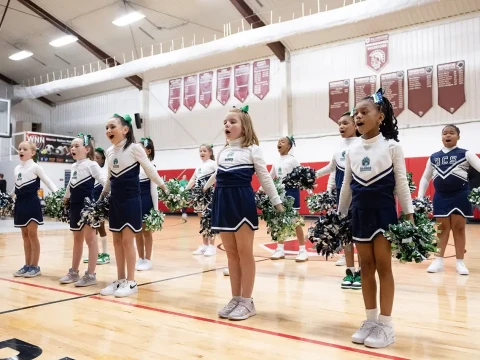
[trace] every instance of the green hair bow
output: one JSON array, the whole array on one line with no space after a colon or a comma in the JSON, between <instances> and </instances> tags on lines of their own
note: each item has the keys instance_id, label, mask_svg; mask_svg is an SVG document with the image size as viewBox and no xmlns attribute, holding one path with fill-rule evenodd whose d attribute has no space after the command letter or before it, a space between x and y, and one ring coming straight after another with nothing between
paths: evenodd
<instances>
[{"instance_id":1,"label":"green hair bow","mask_svg":"<svg viewBox=\"0 0 480 360\"><path fill-rule=\"evenodd\" d=\"M98 147L94 149L96 150L94 151L102 153L103 154L104 153L104 149L100 147Z\"/></svg>"},{"instance_id":2,"label":"green hair bow","mask_svg":"<svg viewBox=\"0 0 480 360\"><path fill-rule=\"evenodd\" d=\"M350 112L350 116L353 117L354 117L356 111L355 107L353 107Z\"/></svg>"},{"instance_id":3,"label":"green hair bow","mask_svg":"<svg viewBox=\"0 0 480 360\"><path fill-rule=\"evenodd\" d=\"M291 136L286 136L286 138L290 141L292 146L296 146L295 140L293 135Z\"/></svg>"},{"instance_id":4,"label":"green hair bow","mask_svg":"<svg viewBox=\"0 0 480 360\"><path fill-rule=\"evenodd\" d=\"M143 145L145 147L147 147L149 142L150 140L151 142L151 139L149 135L148 137L144 138L142 137L140 141Z\"/></svg>"},{"instance_id":5,"label":"green hair bow","mask_svg":"<svg viewBox=\"0 0 480 360\"><path fill-rule=\"evenodd\" d=\"M215 146L212 144L209 145L211 149L212 148Z\"/></svg>"},{"instance_id":6,"label":"green hair bow","mask_svg":"<svg viewBox=\"0 0 480 360\"><path fill-rule=\"evenodd\" d=\"M132 121L131 117L127 114L123 116L120 115L116 113L111 117L122 118L131 126L132 125Z\"/></svg>"},{"instance_id":7,"label":"green hair bow","mask_svg":"<svg viewBox=\"0 0 480 360\"><path fill-rule=\"evenodd\" d=\"M246 105L239 108L239 111L240 109L243 113L248 114L249 110L249 105ZM232 107L236 108L235 106Z\"/></svg>"},{"instance_id":8,"label":"green hair bow","mask_svg":"<svg viewBox=\"0 0 480 360\"><path fill-rule=\"evenodd\" d=\"M89 134L78 133L78 137L81 138L83 138L83 145L85 146L89 145L90 139L91 139L91 135Z\"/></svg>"}]
</instances>

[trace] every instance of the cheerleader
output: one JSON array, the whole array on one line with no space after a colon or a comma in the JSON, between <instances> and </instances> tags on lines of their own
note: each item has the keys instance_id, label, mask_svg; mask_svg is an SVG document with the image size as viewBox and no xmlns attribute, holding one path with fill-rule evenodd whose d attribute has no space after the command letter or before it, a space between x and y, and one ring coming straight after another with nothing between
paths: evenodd
<instances>
[{"instance_id":1,"label":"cheerleader","mask_svg":"<svg viewBox=\"0 0 480 360\"><path fill-rule=\"evenodd\" d=\"M219 317L234 320L244 320L256 314L252 296L255 277L255 264L253 252L254 231L258 229L258 218L254 192L251 186L252 177L255 172L263 187L270 198L272 203L279 212L284 210L272 179L269 175L257 137L253 128L251 117L248 113L248 105L239 109L234 108L227 113L224 122L224 127L227 143L217 156L218 166L216 173L209 179L204 188L208 189L215 181L217 182L213 200L211 204L212 210L212 230L219 231L224 246L227 254L231 285L232 297L229 303L218 312Z\"/></svg>"},{"instance_id":2,"label":"cheerleader","mask_svg":"<svg viewBox=\"0 0 480 360\"><path fill-rule=\"evenodd\" d=\"M40 267L38 266L40 254L40 244L37 233L38 225L43 225L43 219L39 197L37 193L40 187L40 180L53 192L58 190L57 188L37 163L37 149L34 143L26 141L22 141L18 147L18 152L21 164L16 166L14 171L15 181L15 186L12 192L16 198L14 210L14 226L21 229L23 241L25 257L25 265L20 269L14 273L14 277L25 277L29 278L41 275Z\"/></svg>"},{"instance_id":3,"label":"cheerleader","mask_svg":"<svg viewBox=\"0 0 480 360\"><path fill-rule=\"evenodd\" d=\"M142 231L135 235L138 254L139 258L136 263L135 269L139 271L146 271L152 269L152 260L151 262L153 243L152 232L145 229L144 217L150 213L151 209L158 211L158 197L157 186L147 175L142 167L140 171L139 179L140 183L141 207L142 223ZM142 138L140 142L149 160L153 163L155 153L153 141L149 138Z\"/></svg>"},{"instance_id":4,"label":"cheerleader","mask_svg":"<svg viewBox=\"0 0 480 360\"><path fill-rule=\"evenodd\" d=\"M356 127L362 136L361 140L351 145L346 153L344 181L342 187L339 204L339 214L343 216L351 213L353 241L356 242L358 252L362 260L362 290L366 311L366 319L352 337L352 342L375 348L385 347L396 341L391 315L394 296L394 282L391 264L392 253L391 244L385 237L384 232L393 224L397 223L397 212L394 191L408 220L413 221L413 207L408 185L404 155L402 149L398 144L398 128L391 104L380 89L377 93L364 99L357 104L354 118ZM377 272L380 280L380 315L378 315L377 305L375 272Z\"/></svg>"},{"instance_id":5,"label":"cheerleader","mask_svg":"<svg viewBox=\"0 0 480 360\"><path fill-rule=\"evenodd\" d=\"M133 237L142 230L142 207L139 178L140 166L144 169L147 176L165 192L168 193L166 186L147 156L141 145L135 143L132 125L132 119L127 114L125 117L115 114L108 121L106 127L106 135L112 145L106 152L108 175L102 196L106 195L111 191L109 210L109 229L113 234L114 247L117 266L117 279L100 291L100 295L113 295L117 297L125 297L138 292L138 286L134 279L136 258Z\"/></svg>"},{"instance_id":6,"label":"cheerleader","mask_svg":"<svg viewBox=\"0 0 480 360\"><path fill-rule=\"evenodd\" d=\"M181 180L179 182L181 187L186 188L189 182L186 175L183 175ZM181 216L184 223L186 223L188 215L187 214L187 208L185 207L181 209Z\"/></svg>"},{"instance_id":7,"label":"cheerleader","mask_svg":"<svg viewBox=\"0 0 480 360\"><path fill-rule=\"evenodd\" d=\"M273 179L278 178L281 180L291 172L295 168L301 165L295 157L289 153L295 143L293 136L287 136L279 139L277 145L278 152L280 153L280 158L272 167L270 174ZM296 231L297 239L299 243L299 252L296 258L296 262L303 262L308 260L308 253L305 246L305 239L303 230L301 226L297 226ZM290 188L285 188L286 196L294 197L293 209L298 210L300 209L300 189ZM270 258L271 260L285 259L284 243L279 241L277 245L277 248Z\"/></svg>"},{"instance_id":8,"label":"cheerleader","mask_svg":"<svg viewBox=\"0 0 480 360\"><path fill-rule=\"evenodd\" d=\"M198 184L201 180L207 180L215 173L217 166L213 152L213 145L202 144L199 149L200 158L202 162L196 169L187 186L187 190ZM213 237L208 238L203 235L203 244L199 246L197 250L193 252L193 255L214 256L216 253L216 248L214 245L215 238ZM196 208L195 212L201 217L203 209L201 208Z\"/></svg>"},{"instance_id":9,"label":"cheerleader","mask_svg":"<svg viewBox=\"0 0 480 360\"><path fill-rule=\"evenodd\" d=\"M79 134L71 143L71 155L76 162L72 166L72 175L66 191L64 201L70 205L70 230L73 231L74 239L72 262L72 266L67 274L58 281L62 284L66 284L75 283L75 287L85 287L97 284L95 269L98 258L98 243L96 237L96 230L100 224L85 225L87 224L78 224L81 217L81 212L84 207L84 202L85 198L89 198L93 200L94 194L94 184L96 180L103 186L106 180L105 174L94 160L94 146L90 135ZM83 277L80 278L79 271L79 267L82 255L84 240L87 244L89 253L88 258L88 268Z\"/></svg>"},{"instance_id":10,"label":"cheerleader","mask_svg":"<svg viewBox=\"0 0 480 360\"><path fill-rule=\"evenodd\" d=\"M105 222L102 221L99 226L96 230L97 236L97 242L99 238L101 243L102 248L102 252L98 254L97 265L101 265L110 263L110 256L108 253L108 242L107 235L105 229ZM105 163L105 151L100 147L96 147L95 152L94 161L97 162L102 170L105 174L105 178L107 175L105 172L106 168L104 167ZM102 184L96 180L94 186L94 192L93 196L95 201L99 199L103 190ZM84 263L88 263L88 257L83 260Z\"/></svg>"},{"instance_id":11,"label":"cheerleader","mask_svg":"<svg viewBox=\"0 0 480 360\"><path fill-rule=\"evenodd\" d=\"M335 187L337 190L337 206L344 178L345 168L345 155L349 147L358 141L359 134L356 129L353 115L353 111L344 113L338 122L340 135L344 140L342 146L334 154L332 159L328 165L316 172L316 177L319 178L325 175L330 174L327 191L332 191ZM353 244L344 248L344 254L336 263L337 266L347 265L346 274L342 281L341 286L342 289L361 289L361 278L360 257L358 257L359 263L358 272L355 268ZM332 174L334 174L334 183L331 182Z\"/></svg>"},{"instance_id":12,"label":"cheerleader","mask_svg":"<svg viewBox=\"0 0 480 360\"><path fill-rule=\"evenodd\" d=\"M444 147L439 151L430 156L420 183L418 196L423 198L432 178L435 191L433 199L433 215L439 223L440 255L436 257L427 270L430 274L444 271L444 255L451 231L453 233L456 255L456 272L461 275L468 275L469 271L464 263L465 245L466 241L465 232L466 218L473 218L473 212L472 204L467 199L469 193L468 173L470 165L480 172L480 160L473 152L457 147L457 143L460 138L460 129L454 125L446 125L442 131L442 140Z\"/></svg>"}]
</instances>

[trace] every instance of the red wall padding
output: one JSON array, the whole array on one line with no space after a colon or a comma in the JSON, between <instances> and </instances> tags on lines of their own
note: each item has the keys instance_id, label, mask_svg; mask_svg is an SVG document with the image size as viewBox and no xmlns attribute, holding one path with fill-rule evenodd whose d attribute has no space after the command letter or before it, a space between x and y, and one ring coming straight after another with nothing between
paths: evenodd
<instances>
[{"instance_id":1,"label":"red wall padding","mask_svg":"<svg viewBox=\"0 0 480 360\"><path fill-rule=\"evenodd\" d=\"M415 158L407 158L406 163L407 171L412 172L413 174L413 179L418 189L412 194L413 198L417 196L420 180L423 174L428 157L417 157ZM166 180L176 177L182 178L179 174L185 174L189 180L194 173L194 169L187 169L182 173L183 170L176 170L162 170L157 172L162 176L166 176ZM305 200L308 195L306 191L301 191L301 206L300 213L303 215L308 215L309 213ZM327 175L317 180L318 185L315 192L325 191L327 186L328 179L328 175ZM327 165L329 162L313 162L309 163L302 163L303 166L309 166L315 169L319 169ZM255 174L252 181L252 186L255 191L261 186ZM434 191L432 181L425 195L431 198L433 197ZM164 212L168 212L168 210L162 202L159 202L159 209ZM474 215L476 219L480 219L480 211L476 208L474 211ZM271 167L269 164L268 168L269 172ZM191 212L194 210L190 209L187 211Z\"/></svg>"}]
</instances>

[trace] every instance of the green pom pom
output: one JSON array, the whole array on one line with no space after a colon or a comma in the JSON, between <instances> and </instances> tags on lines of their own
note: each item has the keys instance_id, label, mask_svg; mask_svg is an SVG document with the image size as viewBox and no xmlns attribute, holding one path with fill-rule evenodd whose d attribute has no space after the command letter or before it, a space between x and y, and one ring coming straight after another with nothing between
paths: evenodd
<instances>
[{"instance_id":1,"label":"green pom pom","mask_svg":"<svg viewBox=\"0 0 480 360\"><path fill-rule=\"evenodd\" d=\"M145 228L146 231L150 231L153 232L162 230L163 225L165 216L161 211L153 209L151 209L149 213L144 216Z\"/></svg>"},{"instance_id":2,"label":"green pom pom","mask_svg":"<svg viewBox=\"0 0 480 360\"><path fill-rule=\"evenodd\" d=\"M480 187L472 189L472 190L468 196L468 200L475 206L480 207Z\"/></svg>"},{"instance_id":3,"label":"green pom pom","mask_svg":"<svg viewBox=\"0 0 480 360\"><path fill-rule=\"evenodd\" d=\"M69 222L69 208L64 203L64 199L66 190L67 189L63 188L51 193L45 197L45 215L53 218L59 221L67 223Z\"/></svg>"},{"instance_id":4,"label":"green pom pom","mask_svg":"<svg viewBox=\"0 0 480 360\"><path fill-rule=\"evenodd\" d=\"M188 206L188 200L187 196L188 192L186 191L185 187L181 185L177 179L171 179L165 183L166 186L169 192L169 194L164 193L161 189L158 189L159 199L166 205L170 212L174 212L180 210L180 209Z\"/></svg>"}]
</instances>

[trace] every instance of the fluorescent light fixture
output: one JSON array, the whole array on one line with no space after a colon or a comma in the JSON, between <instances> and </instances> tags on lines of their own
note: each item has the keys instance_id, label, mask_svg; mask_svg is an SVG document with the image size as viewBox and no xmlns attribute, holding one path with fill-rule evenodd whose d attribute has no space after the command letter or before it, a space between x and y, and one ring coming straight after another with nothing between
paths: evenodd
<instances>
[{"instance_id":1,"label":"fluorescent light fixture","mask_svg":"<svg viewBox=\"0 0 480 360\"><path fill-rule=\"evenodd\" d=\"M26 51L24 50L10 56L9 55L9 59L17 61L20 60L27 58L33 55L33 53L29 51Z\"/></svg>"},{"instance_id":2,"label":"fluorescent light fixture","mask_svg":"<svg viewBox=\"0 0 480 360\"><path fill-rule=\"evenodd\" d=\"M117 26L125 26L132 23L142 19L146 16L138 12L133 12L128 14L113 21L112 23Z\"/></svg>"},{"instance_id":3,"label":"fluorescent light fixture","mask_svg":"<svg viewBox=\"0 0 480 360\"><path fill-rule=\"evenodd\" d=\"M67 35L50 42L49 44L54 47L60 47L77 41L78 39L76 36L72 35Z\"/></svg>"}]
</instances>

